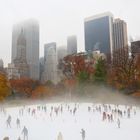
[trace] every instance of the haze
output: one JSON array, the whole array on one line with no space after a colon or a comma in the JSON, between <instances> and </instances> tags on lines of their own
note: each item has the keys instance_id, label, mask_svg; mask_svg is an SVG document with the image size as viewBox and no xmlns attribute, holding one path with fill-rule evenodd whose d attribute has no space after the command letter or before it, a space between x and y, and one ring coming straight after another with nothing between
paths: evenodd
<instances>
[{"instance_id":1,"label":"haze","mask_svg":"<svg viewBox=\"0 0 140 140\"><path fill-rule=\"evenodd\" d=\"M140 2L139 0L86 0L0 0L0 58L4 59L5 67L11 60L11 50L12 30L12 26L16 23L25 19L31 18L35 18L39 21L40 25L40 56L43 56L44 50L43 52L44 44L53 41L57 42L57 46L66 45L66 39L68 35L73 35L73 34L77 35L78 39L78 51L84 51L84 34L83 30L84 30L83 24L84 18L90 16L101 13L107 11L111 11L116 19L118 17L123 19L127 22L128 28L128 35L134 37L135 41L140 38L140 20L139 16L140 10L139 8Z\"/></svg>"}]
</instances>

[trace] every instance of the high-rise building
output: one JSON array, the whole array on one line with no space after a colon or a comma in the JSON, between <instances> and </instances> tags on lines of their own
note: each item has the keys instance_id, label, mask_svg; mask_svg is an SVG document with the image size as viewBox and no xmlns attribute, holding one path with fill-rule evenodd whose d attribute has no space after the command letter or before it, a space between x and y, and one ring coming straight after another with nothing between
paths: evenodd
<instances>
[{"instance_id":1,"label":"high-rise building","mask_svg":"<svg viewBox=\"0 0 140 140\"><path fill-rule=\"evenodd\" d=\"M17 56L18 45L17 42L19 36L21 32L21 30L23 30L25 39L26 39L26 53L27 63L29 66L29 77L35 80L38 80L39 78L39 73L40 75L39 70L39 25L38 21L37 21L33 19L29 19L29 20L24 21L13 26L12 39L12 63L13 63Z\"/></svg>"},{"instance_id":2,"label":"high-rise building","mask_svg":"<svg viewBox=\"0 0 140 140\"><path fill-rule=\"evenodd\" d=\"M67 50L66 46L59 46L59 48L57 50L58 61L63 59L67 54Z\"/></svg>"},{"instance_id":3,"label":"high-rise building","mask_svg":"<svg viewBox=\"0 0 140 140\"><path fill-rule=\"evenodd\" d=\"M57 69L58 64L57 55L56 43L55 42L51 42L53 43L45 44L44 51L44 69L43 80L44 82L49 81L54 82L52 83L57 84L58 80L57 73L58 72Z\"/></svg>"},{"instance_id":4,"label":"high-rise building","mask_svg":"<svg viewBox=\"0 0 140 140\"><path fill-rule=\"evenodd\" d=\"M0 59L0 68L4 69L3 68L4 66L3 61L4 60Z\"/></svg>"},{"instance_id":5,"label":"high-rise building","mask_svg":"<svg viewBox=\"0 0 140 140\"><path fill-rule=\"evenodd\" d=\"M24 36L23 30L21 30L21 32L17 40L17 55L13 62L14 62L14 64L18 71L20 75L20 77L28 77L29 75L29 68L27 63L26 54L26 40Z\"/></svg>"},{"instance_id":6,"label":"high-rise building","mask_svg":"<svg viewBox=\"0 0 140 140\"><path fill-rule=\"evenodd\" d=\"M120 49L118 48L128 47L128 43L127 32L127 25L125 21L120 19L115 19L113 23L113 50Z\"/></svg>"},{"instance_id":7,"label":"high-rise building","mask_svg":"<svg viewBox=\"0 0 140 140\"><path fill-rule=\"evenodd\" d=\"M136 59L140 58L140 39L139 41L135 41L131 42L131 54L136 57Z\"/></svg>"},{"instance_id":8,"label":"high-rise building","mask_svg":"<svg viewBox=\"0 0 140 140\"><path fill-rule=\"evenodd\" d=\"M73 35L74 36L69 36L67 39L67 54L69 55L78 53L77 52L77 37Z\"/></svg>"},{"instance_id":9,"label":"high-rise building","mask_svg":"<svg viewBox=\"0 0 140 140\"><path fill-rule=\"evenodd\" d=\"M113 43L113 28L112 30L113 24L113 16L110 12L106 12L106 13L101 14L86 18L84 22L84 26L85 42L85 49L87 52L90 51L100 50L101 53L108 54L112 53Z\"/></svg>"}]
</instances>

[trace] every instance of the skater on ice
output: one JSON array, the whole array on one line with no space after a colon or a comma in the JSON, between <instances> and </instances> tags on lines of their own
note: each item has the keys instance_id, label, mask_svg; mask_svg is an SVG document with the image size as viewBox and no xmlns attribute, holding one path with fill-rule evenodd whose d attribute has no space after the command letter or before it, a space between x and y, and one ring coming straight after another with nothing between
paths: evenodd
<instances>
[{"instance_id":1,"label":"skater on ice","mask_svg":"<svg viewBox=\"0 0 140 140\"><path fill-rule=\"evenodd\" d=\"M7 121L6 119L7 129L8 127L11 128L11 116L9 114Z\"/></svg>"},{"instance_id":2,"label":"skater on ice","mask_svg":"<svg viewBox=\"0 0 140 140\"><path fill-rule=\"evenodd\" d=\"M24 125L24 127L22 131L22 135L23 133L24 140L28 140L28 130Z\"/></svg>"},{"instance_id":3,"label":"skater on ice","mask_svg":"<svg viewBox=\"0 0 140 140\"><path fill-rule=\"evenodd\" d=\"M20 121L18 117L16 121L17 128L20 128Z\"/></svg>"},{"instance_id":4,"label":"skater on ice","mask_svg":"<svg viewBox=\"0 0 140 140\"><path fill-rule=\"evenodd\" d=\"M58 140L63 140L63 137L61 132L59 132L57 139Z\"/></svg>"},{"instance_id":5,"label":"skater on ice","mask_svg":"<svg viewBox=\"0 0 140 140\"><path fill-rule=\"evenodd\" d=\"M83 129L81 129L82 140L85 140L85 130Z\"/></svg>"},{"instance_id":6,"label":"skater on ice","mask_svg":"<svg viewBox=\"0 0 140 140\"><path fill-rule=\"evenodd\" d=\"M120 119L118 117L117 122L118 128L120 128Z\"/></svg>"}]
</instances>

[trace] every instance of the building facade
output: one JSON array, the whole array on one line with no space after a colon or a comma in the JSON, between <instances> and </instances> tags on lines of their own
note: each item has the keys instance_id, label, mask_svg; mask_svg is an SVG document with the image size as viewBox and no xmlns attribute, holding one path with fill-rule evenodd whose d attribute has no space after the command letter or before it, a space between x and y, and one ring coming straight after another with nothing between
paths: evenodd
<instances>
[{"instance_id":1,"label":"building facade","mask_svg":"<svg viewBox=\"0 0 140 140\"><path fill-rule=\"evenodd\" d=\"M113 23L113 50L116 50L120 48L127 47L128 47L128 43L127 30L127 25L125 21L120 19L115 19Z\"/></svg>"},{"instance_id":2,"label":"building facade","mask_svg":"<svg viewBox=\"0 0 140 140\"><path fill-rule=\"evenodd\" d=\"M113 45L113 15L111 13L107 12L102 14L101 14L87 18L85 19L84 23L84 27L85 43L85 49L87 52L90 51L100 50L101 53L108 54L112 53Z\"/></svg>"},{"instance_id":3,"label":"building facade","mask_svg":"<svg viewBox=\"0 0 140 140\"><path fill-rule=\"evenodd\" d=\"M17 44L18 36L20 35L21 31L22 30L23 30L25 39L26 39L26 53L27 63L29 66L29 78L36 80L39 80L39 73L40 75L39 70L39 25L38 21L37 21L33 19L29 19L29 20L24 21L13 26L12 39L12 63L13 63L17 56L18 45Z\"/></svg>"},{"instance_id":4,"label":"building facade","mask_svg":"<svg viewBox=\"0 0 140 140\"><path fill-rule=\"evenodd\" d=\"M140 39L139 41L135 41L131 42L131 54L137 58L140 58Z\"/></svg>"},{"instance_id":5,"label":"building facade","mask_svg":"<svg viewBox=\"0 0 140 140\"><path fill-rule=\"evenodd\" d=\"M74 36L69 36L67 39L67 54L70 55L78 53L77 52L77 37L73 35Z\"/></svg>"},{"instance_id":6,"label":"building facade","mask_svg":"<svg viewBox=\"0 0 140 140\"><path fill-rule=\"evenodd\" d=\"M29 67L27 63L26 54L26 40L24 36L23 30L21 30L21 32L17 40L17 55L13 62L14 62L14 64L20 75L20 77L29 77Z\"/></svg>"},{"instance_id":7,"label":"building facade","mask_svg":"<svg viewBox=\"0 0 140 140\"><path fill-rule=\"evenodd\" d=\"M15 66L14 63L8 64L8 67L6 68L7 78L10 79L19 79L20 77L19 71L18 70Z\"/></svg>"},{"instance_id":8,"label":"building facade","mask_svg":"<svg viewBox=\"0 0 140 140\"><path fill-rule=\"evenodd\" d=\"M55 84L59 83L58 82L58 78L57 73L58 72L57 68L58 64L57 55L56 43L55 42L51 42L53 43L45 44L44 49L44 66L43 81L45 82L50 81L54 83Z\"/></svg>"},{"instance_id":9,"label":"building facade","mask_svg":"<svg viewBox=\"0 0 140 140\"><path fill-rule=\"evenodd\" d=\"M67 54L67 50L66 46L59 46L59 48L57 50L58 61L62 60Z\"/></svg>"}]
</instances>

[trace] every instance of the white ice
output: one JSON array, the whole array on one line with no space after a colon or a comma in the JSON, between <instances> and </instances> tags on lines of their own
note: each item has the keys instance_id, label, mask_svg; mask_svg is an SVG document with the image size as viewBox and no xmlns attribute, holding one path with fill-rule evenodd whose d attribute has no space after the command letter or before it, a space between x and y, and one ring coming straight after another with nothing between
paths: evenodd
<instances>
[{"instance_id":1,"label":"white ice","mask_svg":"<svg viewBox=\"0 0 140 140\"><path fill-rule=\"evenodd\" d=\"M97 106L100 104L86 103L79 103L79 108L75 116L71 115L67 110L68 110L65 103L54 103L52 104L45 104L47 108L46 114L43 110L37 111L37 106L39 105L34 105L15 107L11 107L6 108L6 112L5 116L1 111L0 116L0 140L3 140L4 137L7 136L12 140L17 140L20 135L21 139L22 140L23 140L22 130L25 125L29 131L29 135L28 140L56 140L59 132L61 132L64 140L82 140L80 132L82 128L85 130L86 134L85 140L140 140L140 109L137 107L133 107L130 118L127 118L127 115L120 118L121 126L122 127L118 128L117 123L117 115L116 118L113 123L106 121L102 121L102 113L96 112L98 111L92 112L88 112L88 106L90 106L95 109L95 106ZM64 109L62 115L60 112L57 117L55 113L52 114L52 118L50 118L50 114L51 106L57 106L61 104L63 104ZM6 120L9 114L10 115L12 116L11 128L7 128L6 124ZM32 111L32 109L36 109L36 114L35 116L29 115L27 110L30 107ZM17 129L16 122L17 117L20 119L21 123L21 127ZM22 116L19 115L19 110L21 109L24 108L24 115ZM73 109L75 105L75 103L69 103L71 109ZM125 110L126 106L119 106L120 110ZM134 115L133 110L134 108L136 111L136 115ZM115 108L115 105L111 105L111 108Z\"/></svg>"}]
</instances>

